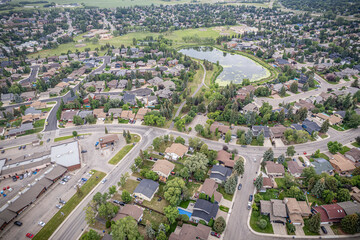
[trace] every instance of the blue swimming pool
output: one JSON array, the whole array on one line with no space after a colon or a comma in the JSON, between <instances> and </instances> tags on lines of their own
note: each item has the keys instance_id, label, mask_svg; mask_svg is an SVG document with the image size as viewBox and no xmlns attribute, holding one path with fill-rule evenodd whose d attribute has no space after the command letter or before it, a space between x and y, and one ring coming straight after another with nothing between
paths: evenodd
<instances>
[{"instance_id":1,"label":"blue swimming pool","mask_svg":"<svg viewBox=\"0 0 360 240\"><path fill-rule=\"evenodd\" d=\"M192 214L191 212L183 210L184 209L178 208L179 214L182 215L183 215L183 214L188 216L190 218Z\"/></svg>"}]
</instances>

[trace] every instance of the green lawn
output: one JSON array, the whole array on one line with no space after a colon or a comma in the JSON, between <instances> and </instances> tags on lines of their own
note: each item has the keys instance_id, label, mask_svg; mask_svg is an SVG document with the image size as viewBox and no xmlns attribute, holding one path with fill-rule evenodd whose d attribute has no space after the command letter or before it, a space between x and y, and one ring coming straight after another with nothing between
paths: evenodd
<instances>
[{"instance_id":1,"label":"green lawn","mask_svg":"<svg viewBox=\"0 0 360 240\"><path fill-rule=\"evenodd\" d=\"M134 147L132 144L131 144L124 146L111 160L110 159L108 163L114 165L121 161L126 154Z\"/></svg>"},{"instance_id":2,"label":"green lawn","mask_svg":"<svg viewBox=\"0 0 360 240\"><path fill-rule=\"evenodd\" d=\"M339 223L335 223L330 226L333 231L335 235L344 235L347 234L343 232L341 228L341 224Z\"/></svg>"},{"instance_id":3,"label":"green lawn","mask_svg":"<svg viewBox=\"0 0 360 240\"><path fill-rule=\"evenodd\" d=\"M147 160L145 160L144 159L142 168L151 169L152 167L155 163L155 162Z\"/></svg>"},{"instance_id":4,"label":"green lawn","mask_svg":"<svg viewBox=\"0 0 360 240\"><path fill-rule=\"evenodd\" d=\"M190 202L191 202L195 203L196 202L192 200L188 200L186 201L182 201L179 205L179 207L186 209L188 206Z\"/></svg>"},{"instance_id":5,"label":"green lawn","mask_svg":"<svg viewBox=\"0 0 360 240\"><path fill-rule=\"evenodd\" d=\"M270 222L269 216L261 215L259 211L256 211L252 210L250 221L250 225L253 230L257 232L264 233L268 233L272 234L274 233L272 225ZM257 223L260 219L265 219L267 222L268 223L265 229L260 229Z\"/></svg>"},{"instance_id":6,"label":"green lawn","mask_svg":"<svg viewBox=\"0 0 360 240\"><path fill-rule=\"evenodd\" d=\"M42 120L35 121L33 124L34 128L43 128L45 124L45 119L40 119Z\"/></svg>"},{"instance_id":7,"label":"green lawn","mask_svg":"<svg viewBox=\"0 0 360 240\"><path fill-rule=\"evenodd\" d=\"M325 158L323 159L329 160L330 159L326 154L322 153L320 153L320 158Z\"/></svg>"},{"instance_id":8,"label":"green lawn","mask_svg":"<svg viewBox=\"0 0 360 240\"><path fill-rule=\"evenodd\" d=\"M354 142L350 144L353 145L355 147L359 148L360 146L360 144L356 143L358 142Z\"/></svg>"},{"instance_id":9,"label":"green lawn","mask_svg":"<svg viewBox=\"0 0 360 240\"><path fill-rule=\"evenodd\" d=\"M73 135L69 135L67 136L59 137L54 139L54 142L57 142L73 138ZM78 134L78 136L90 135L92 134Z\"/></svg>"},{"instance_id":10,"label":"green lawn","mask_svg":"<svg viewBox=\"0 0 360 240\"><path fill-rule=\"evenodd\" d=\"M338 151L342 154L344 154L352 149L348 148L350 147L345 146L343 146L342 150Z\"/></svg>"},{"instance_id":11,"label":"green lawn","mask_svg":"<svg viewBox=\"0 0 360 240\"><path fill-rule=\"evenodd\" d=\"M280 188L285 189L286 187L285 186L285 182L284 178L275 178L275 181L279 189Z\"/></svg>"},{"instance_id":12,"label":"green lawn","mask_svg":"<svg viewBox=\"0 0 360 240\"><path fill-rule=\"evenodd\" d=\"M130 179L129 178L126 182L126 184L124 185L125 186L120 189L122 190L126 190L131 194L132 194L139 183L138 181Z\"/></svg>"},{"instance_id":13,"label":"green lawn","mask_svg":"<svg viewBox=\"0 0 360 240\"><path fill-rule=\"evenodd\" d=\"M219 206L221 207L219 207L221 211L228 212L229 212L229 208L222 205Z\"/></svg>"},{"instance_id":14,"label":"green lawn","mask_svg":"<svg viewBox=\"0 0 360 240\"><path fill-rule=\"evenodd\" d=\"M53 102L47 102L48 105L54 104L58 103L55 101L51 101Z\"/></svg>"},{"instance_id":15,"label":"green lawn","mask_svg":"<svg viewBox=\"0 0 360 240\"><path fill-rule=\"evenodd\" d=\"M324 139L328 137L328 135L327 134L323 134L319 136L323 139Z\"/></svg>"},{"instance_id":16,"label":"green lawn","mask_svg":"<svg viewBox=\"0 0 360 240\"><path fill-rule=\"evenodd\" d=\"M260 192L259 195L262 196L263 200L278 199L279 195L279 192L281 192L277 189L267 189L267 191L265 192Z\"/></svg>"},{"instance_id":17,"label":"green lawn","mask_svg":"<svg viewBox=\"0 0 360 240\"><path fill-rule=\"evenodd\" d=\"M46 108L39 109L43 112L51 112L49 111L53 108L51 107L48 107Z\"/></svg>"},{"instance_id":18,"label":"green lawn","mask_svg":"<svg viewBox=\"0 0 360 240\"><path fill-rule=\"evenodd\" d=\"M332 128L338 131L344 131L350 129L350 128L345 125L338 125L340 126L336 125L331 125Z\"/></svg>"},{"instance_id":19,"label":"green lawn","mask_svg":"<svg viewBox=\"0 0 360 240\"><path fill-rule=\"evenodd\" d=\"M225 191L224 187L220 186L217 188L217 191L221 193L226 200L232 201L233 195L227 194Z\"/></svg>"},{"instance_id":20,"label":"green lawn","mask_svg":"<svg viewBox=\"0 0 360 240\"><path fill-rule=\"evenodd\" d=\"M309 194L307 194L307 195L308 200L311 206L312 203L316 203L318 205L322 205L326 203L320 198L315 197L317 196L313 196Z\"/></svg>"},{"instance_id":21,"label":"green lawn","mask_svg":"<svg viewBox=\"0 0 360 240\"><path fill-rule=\"evenodd\" d=\"M199 188L201 184L200 183L190 182L188 184L187 182L187 187L189 191L189 193L194 194Z\"/></svg>"},{"instance_id":22,"label":"green lawn","mask_svg":"<svg viewBox=\"0 0 360 240\"><path fill-rule=\"evenodd\" d=\"M164 208L168 206L169 204L164 198L163 196L161 201L158 201L159 197L159 191L152 199L150 202L144 200L142 204L147 207L154 209L160 212L164 212Z\"/></svg>"},{"instance_id":23,"label":"green lawn","mask_svg":"<svg viewBox=\"0 0 360 240\"><path fill-rule=\"evenodd\" d=\"M150 222L152 226L156 231L161 223L166 224L168 224L168 220L167 220L166 216L165 216L154 211L151 211L151 214L150 211L151 210L145 209L143 213L142 223L147 224L147 222Z\"/></svg>"},{"instance_id":24,"label":"green lawn","mask_svg":"<svg viewBox=\"0 0 360 240\"><path fill-rule=\"evenodd\" d=\"M72 211L87 195L105 176L106 174L102 172L94 170L92 170L94 173L88 180L81 188L82 195L74 194L67 202L47 223L35 236L34 239L49 239L52 234ZM64 216L61 215L61 212L63 212Z\"/></svg>"}]
</instances>

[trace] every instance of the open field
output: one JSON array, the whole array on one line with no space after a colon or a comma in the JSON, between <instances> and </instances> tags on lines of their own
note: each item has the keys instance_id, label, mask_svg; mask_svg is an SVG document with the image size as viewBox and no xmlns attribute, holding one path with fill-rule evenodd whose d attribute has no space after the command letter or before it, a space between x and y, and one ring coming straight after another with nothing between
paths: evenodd
<instances>
[{"instance_id":1,"label":"open field","mask_svg":"<svg viewBox=\"0 0 360 240\"><path fill-rule=\"evenodd\" d=\"M97 43L93 44L90 42L83 42L87 46L79 47L74 47L80 43L76 42L81 39L82 39L81 35L75 37L73 42L59 45L56 49L43 50L39 52L32 54L28 55L30 58L54 56L54 55L58 56L67 53L69 49L70 51L75 52L77 48L80 51L84 51L86 47L92 50L96 48L100 48L101 45L105 45L108 43L116 47L120 47L123 43L125 46L129 46L133 45L133 38L139 39L143 39L147 36L151 36L156 37L162 35L168 39L173 40L173 47L179 48L194 45L201 45L201 42L184 42L182 38L185 37L199 37L200 39L209 38L216 38L220 36L221 30L217 30L213 27L214 28L193 29L177 30L177 31L161 33L145 32L135 32L112 38L108 40L101 40ZM234 34L234 32L229 30L225 27L224 33ZM104 54L104 52L100 52L100 56Z\"/></svg>"},{"instance_id":2,"label":"open field","mask_svg":"<svg viewBox=\"0 0 360 240\"><path fill-rule=\"evenodd\" d=\"M114 165L121 161L124 156L134 147L132 146L134 145L130 144L125 146L110 160L109 161L108 163Z\"/></svg>"}]
</instances>

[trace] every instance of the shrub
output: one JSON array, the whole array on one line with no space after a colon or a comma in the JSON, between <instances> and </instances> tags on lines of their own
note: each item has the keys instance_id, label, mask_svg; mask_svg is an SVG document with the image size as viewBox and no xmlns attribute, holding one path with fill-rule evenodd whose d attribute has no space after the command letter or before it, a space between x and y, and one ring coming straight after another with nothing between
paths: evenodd
<instances>
[{"instance_id":1,"label":"shrub","mask_svg":"<svg viewBox=\"0 0 360 240\"><path fill-rule=\"evenodd\" d=\"M110 228L111 226L111 221L107 220L109 221L106 221L106 228Z\"/></svg>"},{"instance_id":2,"label":"shrub","mask_svg":"<svg viewBox=\"0 0 360 240\"><path fill-rule=\"evenodd\" d=\"M268 223L267 222L265 219L260 219L257 224L260 229L265 229L266 228Z\"/></svg>"}]
</instances>

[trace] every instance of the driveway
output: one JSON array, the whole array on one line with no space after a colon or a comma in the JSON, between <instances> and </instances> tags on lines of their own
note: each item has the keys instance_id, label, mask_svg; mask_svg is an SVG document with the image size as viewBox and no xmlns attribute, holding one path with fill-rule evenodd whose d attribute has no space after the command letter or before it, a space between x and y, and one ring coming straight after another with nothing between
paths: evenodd
<instances>
[{"instance_id":1,"label":"driveway","mask_svg":"<svg viewBox=\"0 0 360 240\"><path fill-rule=\"evenodd\" d=\"M216 219L221 216L226 220L227 218L228 213L223 211L219 209L216 216Z\"/></svg>"},{"instance_id":2,"label":"driveway","mask_svg":"<svg viewBox=\"0 0 360 240\"><path fill-rule=\"evenodd\" d=\"M272 147L272 145L270 139L265 139L264 142L264 147L268 147L268 148Z\"/></svg>"},{"instance_id":3,"label":"driveway","mask_svg":"<svg viewBox=\"0 0 360 240\"><path fill-rule=\"evenodd\" d=\"M324 226L326 228L327 232L327 234L323 233L323 232L320 228L320 234L323 235L335 235L333 231L330 226L332 225L329 224L325 224L320 226Z\"/></svg>"},{"instance_id":4,"label":"driveway","mask_svg":"<svg viewBox=\"0 0 360 240\"><path fill-rule=\"evenodd\" d=\"M298 236L305 236L305 234L303 230L303 226L301 225L294 225L296 230L295 229L295 234Z\"/></svg>"},{"instance_id":5,"label":"driveway","mask_svg":"<svg viewBox=\"0 0 360 240\"><path fill-rule=\"evenodd\" d=\"M274 233L274 234L281 235L287 235L286 225L284 225L280 223L271 223L273 227Z\"/></svg>"},{"instance_id":6,"label":"driveway","mask_svg":"<svg viewBox=\"0 0 360 240\"><path fill-rule=\"evenodd\" d=\"M275 146L278 147L284 147L285 146L282 140L280 139L275 139Z\"/></svg>"},{"instance_id":7,"label":"driveway","mask_svg":"<svg viewBox=\"0 0 360 240\"><path fill-rule=\"evenodd\" d=\"M226 207L231 208L232 202L223 198L222 199L220 202L220 205L222 205Z\"/></svg>"}]
</instances>

